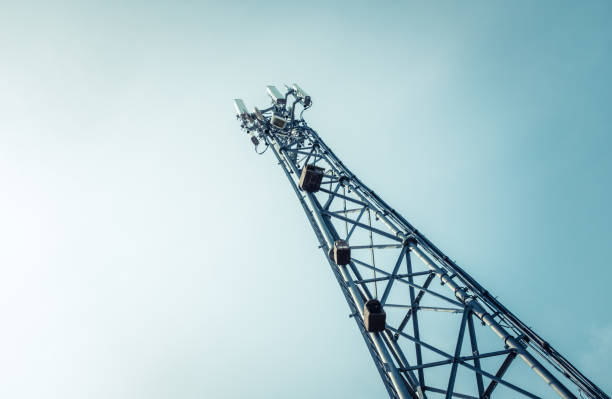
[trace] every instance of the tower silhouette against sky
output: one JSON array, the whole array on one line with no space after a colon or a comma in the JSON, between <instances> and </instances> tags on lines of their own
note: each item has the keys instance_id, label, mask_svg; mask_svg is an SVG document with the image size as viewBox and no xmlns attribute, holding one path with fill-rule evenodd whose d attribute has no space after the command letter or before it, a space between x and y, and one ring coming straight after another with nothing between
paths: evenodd
<instances>
[{"instance_id":1,"label":"tower silhouette against sky","mask_svg":"<svg viewBox=\"0 0 612 399\"><path fill-rule=\"evenodd\" d=\"M288 179L319 242L323 255L339 285L384 384L391 398L513 398L518 397L541 398L554 397L553 391L563 398L610 398L541 337L520 320L462 268L453 261L349 170L302 117L304 111L312 106L312 98L295 83L282 94L274 85L266 87L272 103L268 108L249 111L240 99L234 100L238 119L259 154L271 150Z\"/></svg>"}]
</instances>

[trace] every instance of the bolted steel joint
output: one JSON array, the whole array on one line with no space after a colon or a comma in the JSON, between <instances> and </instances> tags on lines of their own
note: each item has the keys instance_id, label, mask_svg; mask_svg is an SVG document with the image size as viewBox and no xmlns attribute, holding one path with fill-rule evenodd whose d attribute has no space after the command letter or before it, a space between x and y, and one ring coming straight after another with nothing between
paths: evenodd
<instances>
[{"instance_id":1,"label":"bolted steel joint","mask_svg":"<svg viewBox=\"0 0 612 399\"><path fill-rule=\"evenodd\" d=\"M408 246L411 244L413 244L415 246L419 245L414 235L409 235L402 241L402 245L404 246Z\"/></svg>"}]
</instances>

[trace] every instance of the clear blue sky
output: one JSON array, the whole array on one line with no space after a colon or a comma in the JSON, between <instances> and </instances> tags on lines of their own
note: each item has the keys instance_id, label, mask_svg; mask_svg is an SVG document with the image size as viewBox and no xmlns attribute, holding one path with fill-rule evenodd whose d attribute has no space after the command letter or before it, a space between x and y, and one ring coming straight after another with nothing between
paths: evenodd
<instances>
[{"instance_id":1,"label":"clear blue sky","mask_svg":"<svg viewBox=\"0 0 612 399\"><path fill-rule=\"evenodd\" d=\"M434 5L414 2L213 2L17 2L0 4L0 394L9 398L291 398L384 397L384 389L292 190L270 154L258 157L234 120L231 98L243 97L248 106L267 104L264 85L298 82L313 96L314 106L306 115L309 122L353 171L607 392L612 392L612 313L610 307L612 216L611 205L612 3L605 1L438 2Z\"/></svg>"}]
</instances>

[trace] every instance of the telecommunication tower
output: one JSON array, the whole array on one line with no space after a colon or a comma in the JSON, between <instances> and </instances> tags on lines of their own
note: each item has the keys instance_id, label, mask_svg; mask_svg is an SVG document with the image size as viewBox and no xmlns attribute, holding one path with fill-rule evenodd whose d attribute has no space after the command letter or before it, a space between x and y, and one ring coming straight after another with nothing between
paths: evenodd
<instances>
[{"instance_id":1,"label":"telecommunication tower","mask_svg":"<svg viewBox=\"0 0 612 399\"><path fill-rule=\"evenodd\" d=\"M440 250L401 215L350 171L302 117L304 111L312 106L312 98L296 83L282 94L274 85L266 88L273 104L265 109L254 108L250 113L240 99L234 99L237 117L259 154L271 149L296 194L343 294L390 398L480 398L549 397L553 391L565 399L589 398L611 399L554 348L518 318L462 268Z\"/></svg>"}]
</instances>

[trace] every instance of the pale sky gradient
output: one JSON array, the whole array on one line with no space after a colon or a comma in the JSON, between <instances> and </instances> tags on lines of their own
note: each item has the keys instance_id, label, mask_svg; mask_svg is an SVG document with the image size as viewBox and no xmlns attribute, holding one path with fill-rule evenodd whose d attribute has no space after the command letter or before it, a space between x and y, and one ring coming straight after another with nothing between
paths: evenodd
<instances>
[{"instance_id":1,"label":"pale sky gradient","mask_svg":"<svg viewBox=\"0 0 612 399\"><path fill-rule=\"evenodd\" d=\"M612 390L612 314L610 310L612 191L611 111L612 5L609 1L440 2L435 5L413 2L216 2L109 1L103 2L14 2L0 7L0 398L65 398L362 398L385 397L385 390L294 194L272 155L257 156L234 118L231 98L242 97L248 106L268 104L264 85L298 82L314 99L306 119L355 173L609 394Z\"/></svg>"}]
</instances>

